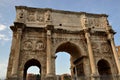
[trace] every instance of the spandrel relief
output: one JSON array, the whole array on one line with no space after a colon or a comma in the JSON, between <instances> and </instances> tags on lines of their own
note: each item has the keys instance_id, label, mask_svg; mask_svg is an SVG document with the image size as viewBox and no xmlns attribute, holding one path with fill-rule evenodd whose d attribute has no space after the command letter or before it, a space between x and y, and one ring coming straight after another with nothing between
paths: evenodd
<instances>
[{"instance_id":1,"label":"spandrel relief","mask_svg":"<svg viewBox=\"0 0 120 80\"><path fill-rule=\"evenodd\" d=\"M25 41L23 44L23 49L26 50L32 50L32 42L28 41Z\"/></svg>"},{"instance_id":2,"label":"spandrel relief","mask_svg":"<svg viewBox=\"0 0 120 80\"><path fill-rule=\"evenodd\" d=\"M44 48L44 43L41 41L40 41L36 43L36 48L34 49L39 50L43 50Z\"/></svg>"},{"instance_id":3,"label":"spandrel relief","mask_svg":"<svg viewBox=\"0 0 120 80\"><path fill-rule=\"evenodd\" d=\"M93 52L96 54L94 55L96 55L100 54L99 49L99 45L97 43L93 42L92 45Z\"/></svg>"},{"instance_id":4,"label":"spandrel relief","mask_svg":"<svg viewBox=\"0 0 120 80\"><path fill-rule=\"evenodd\" d=\"M102 43L101 45L101 49L103 53L111 52L110 51L110 46L106 43Z\"/></svg>"}]
</instances>

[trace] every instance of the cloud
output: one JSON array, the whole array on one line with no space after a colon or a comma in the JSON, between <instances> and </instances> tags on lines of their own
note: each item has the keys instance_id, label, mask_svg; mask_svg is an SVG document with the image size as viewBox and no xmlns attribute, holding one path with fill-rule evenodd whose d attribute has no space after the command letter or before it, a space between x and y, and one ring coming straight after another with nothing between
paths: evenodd
<instances>
[{"instance_id":1,"label":"cloud","mask_svg":"<svg viewBox=\"0 0 120 80\"><path fill-rule=\"evenodd\" d=\"M7 29L6 28L6 26L2 24L0 24L0 31Z\"/></svg>"},{"instance_id":2,"label":"cloud","mask_svg":"<svg viewBox=\"0 0 120 80\"><path fill-rule=\"evenodd\" d=\"M6 77L7 65L7 63L0 63L0 79L5 79Z\"/></svg>"},{"instance_id":3,"label":"cloud","mask_svg":"<svg viewBox=\"0 0 120 80\"><path fill-rule=\"evenodd\" d=\"M0 40L2 40L6 41L10 40L6 35L2 34L0 34Z\"/></svg>"}]
</instances>

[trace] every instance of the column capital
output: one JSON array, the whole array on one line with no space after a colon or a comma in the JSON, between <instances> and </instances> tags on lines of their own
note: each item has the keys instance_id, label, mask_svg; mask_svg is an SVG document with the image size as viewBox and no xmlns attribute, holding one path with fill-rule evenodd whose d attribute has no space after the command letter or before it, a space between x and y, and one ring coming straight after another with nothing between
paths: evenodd
<instances>
[{"instance_id":1,"label":"column capital","mask_svg":"<svg viewBox=\"0 0 120 80\"><path fill-rule=\"evenodd\" d=\"M24 29L25 28L25 24L23 23L18 22L14 22L15 27L18 28Z\"/></svg>"},{"instance_id":2,"label":"column capital","mask_svg":"<svg viewBox=\"0 0 120 80\"><path fill-rule=\"evenodd\" d=\"M109 34L109 33L113 34L117 33L112 29L112 26L108 25L106 28L106 33Z\"/></svg>"},{"instance_id":3,"label":"column capital","mask_svg":"<svg viewBox=\"0 0 120 80\"><path fill-rule=\"evenodd\" d=\"M110 33L108 35L108 40L113 40L114 39L114 35Z\"/></svg>"},{"instance_id":4,"label":"column capital","mask_svg":"<svg viewBox=\"0 0 120 80\"><path fill-rule=\"evenodd\" d=\"M89 33L90 32L90 28L83 28L84 33Z\"/></svg>"}]
</instances>

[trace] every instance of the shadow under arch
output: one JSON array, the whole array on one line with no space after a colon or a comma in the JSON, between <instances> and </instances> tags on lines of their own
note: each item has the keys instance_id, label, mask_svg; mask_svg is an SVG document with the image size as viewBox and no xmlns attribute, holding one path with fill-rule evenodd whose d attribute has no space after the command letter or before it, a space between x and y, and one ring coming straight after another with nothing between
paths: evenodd
<instances>
[{"instance_id":1,"label":"shadow under arch","mask_svg":"<svg viewBox=\"0 0 120 80\"><path fill-rule=\"evenodd\" d=\"M24 68L23 80L26 80L27 72L28 68L32 66L37 66L38 67L40 71L40 76L41 74L41 65L39 61L35 59L31 59L29 60L25 63Z\"/></svg>"},{"instance_id":2,"label":"shadow under arch","mask_svg":"<svg viewBox=\"0 0 120 80\"><path fill-rule=\"evenodd\" d=\"M104 59L100 59L102 60L99 60L97 64L98 68L98 71L100 76L100 80L114 80L112 78L112 74L110 65L108 61Z\"/></svg>"},{"instance_id":3,"label":"shadow under arch","mask_svg":"<svg viewBox=\"0 0 120 80\"><path fill-rule=\"evenodd\" d=\"M80 78L77 78L84 75L83 61L85 60L83 60L84 56L80 53L82 52L78 46L78 45L75 44L71 42L65 42L61 44L57 47L55 54L59 52L65 52L69 53L70 57L71 73L71 77L74 78L74 77L78 79Z\"/></svg>"}]
</instances>

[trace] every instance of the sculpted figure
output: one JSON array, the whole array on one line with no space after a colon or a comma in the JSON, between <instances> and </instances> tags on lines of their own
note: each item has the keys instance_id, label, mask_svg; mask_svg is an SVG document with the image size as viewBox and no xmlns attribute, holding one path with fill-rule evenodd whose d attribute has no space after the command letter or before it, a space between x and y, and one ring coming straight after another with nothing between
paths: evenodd
<instances>
[{"instance_id":1,"label":"sculpted figure","mask_svg":"<svg viewBox=\"0 0 120 80\"><path fill-rule=\"evenodd\" d=\"M24 13L23 15L24 11L22 9L19 14L19 17L20 19L24 17Z\"/></svg>"},{"instance_id":2,"label":"sculpted figure","mask_svg":"<svg viewBox=\"0 0 120 80\"><path fill-rule=\"evenodd\" d=\"M28 41L26 42L25 42L23 47L25 51L26 50L31 50L32 48L32 43Z\"/></svg>"},{"instance_id":3,"label":"sculpted figure","mask_svg":"<svg viewBox=\"0 0 120 80\"><path fill-rule=\"evenodd\" d=\"M50 21L50 11L47 11L45 14L45 21Z\"/></svg>"},{"instance_id":4,"label":"sculpted figure","mask_svg":"<svg viewBox=\"0 0 120 80\"><path fill-rule=\"evenodd\" d=\"M38 42L36 45L36 50L41 50L45 47L44 46L43 42Z\"/></svg>"}]
</instances>

